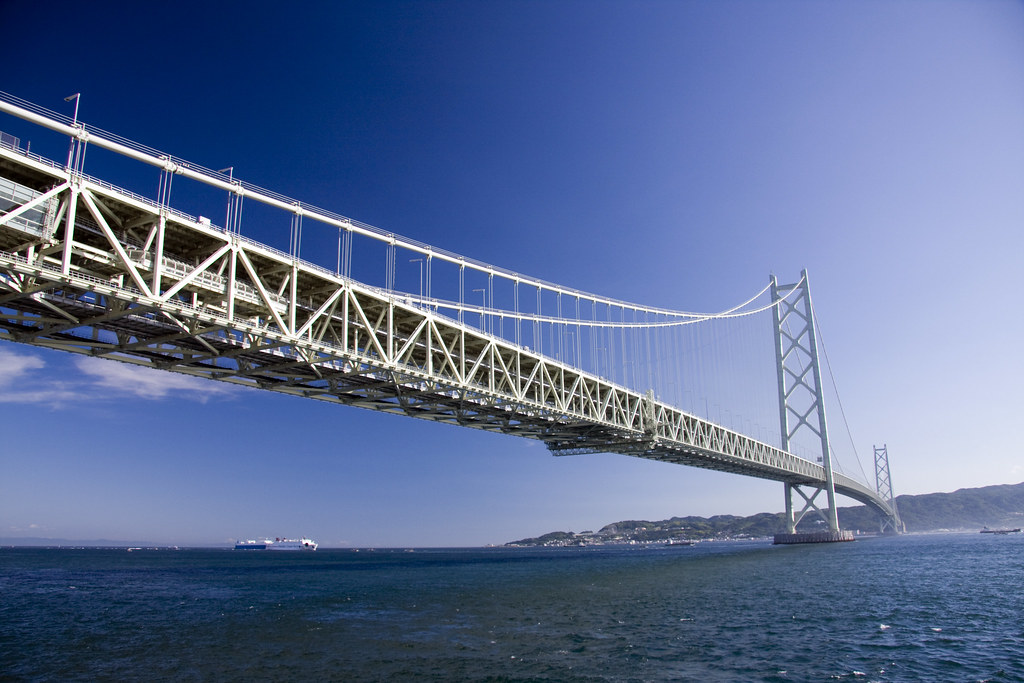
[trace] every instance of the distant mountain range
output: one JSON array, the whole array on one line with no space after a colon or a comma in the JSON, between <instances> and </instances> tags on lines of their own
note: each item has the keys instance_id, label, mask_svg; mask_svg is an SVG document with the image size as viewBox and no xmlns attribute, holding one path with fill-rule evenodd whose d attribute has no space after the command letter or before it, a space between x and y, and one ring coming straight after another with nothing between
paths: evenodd
<instances>
[{"instance_id":1,"label":"distant mountain range","mask_svg":"<svg viewBox=\"0 0 1024 683\"><path fill-rule=\"evenodd\" d=\"M554 546L635 543L661 543L722 538L747 538L771 536L785 531L784 513L761 513L746 517L723 515L707 518L694 516L673 518L660 521L628 520L610 524L595 532L553 532L539 537L510 542L509 546ZM1024 483L1013 485L999 485L941 493L897 496L896 501L897 509L909 533L945 530L978 530L984 527L1024 527ZM862 505L837 509L841 529L874 532L879 529L879 519L873 511ZM804 518L798 530L812 530L820 527L819 518L811 512Z\"/></svg>"},{"instance_id":2,"label":"distant mountain range","mask_svg":"<svg viewBox=\"0 0 1024 683\"><path fill-rule=\"evenodd\" d=\"M1013 485L997 485L978 488L961 489L951 493L939 493L896 496L897 509L909 532L920 532L942 530L977 530L985 527L1024 526L1024 483ZM877 527L877 516L863 505L849 508L837 508L841 527L851 529L872 529Z\"/></svg>"}]
</instances>

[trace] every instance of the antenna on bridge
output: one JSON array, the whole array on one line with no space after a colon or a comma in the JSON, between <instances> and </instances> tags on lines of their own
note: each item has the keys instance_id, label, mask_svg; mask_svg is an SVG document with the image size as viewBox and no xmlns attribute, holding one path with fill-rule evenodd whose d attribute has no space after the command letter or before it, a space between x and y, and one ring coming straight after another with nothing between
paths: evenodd
<instances>
[{"instance_id":1,"label":"antenna on bridge","mask_svg":"<svg viewBox=\"0 0 1024 683\"><path fill-rule=\"evenodd\" d=\"M821 440L821 463L824 470L824 483L816 486L814 492L808 496L800 488L800 482L785 482L785 494L787 535L795 535L798 522L812 509L828 524L829 532L814 541L853 540L839 531L830 449L827 430L820 369L817 350L816 332L807 274L805 269L798 284L779 285L774 275L771 276L771 286L778 380L781 444L782 451L790 451L790 440L799 432L808 430ZM794 490L804 499L804 505L799 515L794 515L793 500ZM815 504L815 499L822 491L826 491L828 508L825 512ZM791 415L794 419L791 427Z\"/></svg>"},{"instance_id":2,"label":"antenna on bridge","mask_svg":"<svg viewBox=\"0 0 1024 683\"><path fill-rule=\"evenodd\" d=\"M882 517L880 524L880 533L905 533L905 526L899 516L891 483L887 447L884 443L881 448L875 446L874 451L876 486L879 495L889 502L893 515Z\"/></svg>"}]
</instances>

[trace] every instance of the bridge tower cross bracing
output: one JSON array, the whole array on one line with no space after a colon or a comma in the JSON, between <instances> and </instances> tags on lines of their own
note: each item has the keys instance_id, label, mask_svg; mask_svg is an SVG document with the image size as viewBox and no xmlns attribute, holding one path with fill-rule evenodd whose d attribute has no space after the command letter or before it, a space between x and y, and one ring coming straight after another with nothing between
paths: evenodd
<instances>
[{"instance_id":1,"label":"bridge tower cross bracing","mask_svg":"<svg viewBox=\"0 0 1024 683\"><path fill-rule=\"evenodd\" d=\"M874 446L874 451L876 486L879 495L889 503L892 512L892 516L883 516L880 520L880 533L905 533L905 527L899 516L892 487L887 449L887 444L880 447Z\"/></svg>"},{"instance_id":2,"label":"bridge tower cross bracing","mask_svg":"<svg viewBox=\"0 0 1024 683\"><path fill-rule=\"evenodd\" d=\"M813 510L828 524L830 532L838 533L839 529L835 498L835 491L817 347L816 332L807 274L804 269L799 282L789 285L779 285L774 274L771 278L771 296L776 305L772 307L775 338L779 396L781 449L790 452L791 441L798 432L808 430L820 438L821 460L825 475L824 486L815 486L810 494L804 492L799 484L784 481L787 533L793 534L799 522L807 512ZM799 494L805 503L799 514L794 514L793 493ZM825 512L814 501L822 491L826 492L828 508Z\"/></svg>"}]
</instances>

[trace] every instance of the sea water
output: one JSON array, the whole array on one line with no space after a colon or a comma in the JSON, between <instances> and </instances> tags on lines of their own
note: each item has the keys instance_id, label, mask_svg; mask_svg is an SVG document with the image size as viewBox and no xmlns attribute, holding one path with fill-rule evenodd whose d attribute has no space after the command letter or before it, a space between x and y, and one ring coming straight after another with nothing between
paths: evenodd
<instances>
[{"instance_id":1,"label":"sea water","mask_svg":"<svg viewBox=\"0 0 1024 683\"><path fill-rule=\"evenodd\" d=\"M290 553L222 550L0 549L0 680L73 680L380 681L411 680L576 681L1024 681L1024 535L949 534L862 539L852 543L776 547L767 542L710 542L689 546L509 549L324 550Z\"/></svg>"}]
</instances>

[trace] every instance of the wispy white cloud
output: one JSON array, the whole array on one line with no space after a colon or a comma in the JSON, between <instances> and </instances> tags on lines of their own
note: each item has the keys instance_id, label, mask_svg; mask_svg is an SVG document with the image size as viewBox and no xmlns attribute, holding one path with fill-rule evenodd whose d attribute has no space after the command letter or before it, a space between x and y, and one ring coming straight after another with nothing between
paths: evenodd
<instances>
[{"instance_id":1,"label":"wispy white cloud","mask_svg":"<svg viewBox=\"0 0 1024 683\"><path fill-rule=\"evenodd\" d=\"M48 385L37 386L27 389L18 389L6 387L0 388L0 403L39 404L48 404L54 407L58 407L86 397L82 391L63 386L62 383L56 382Z\"/></svg>"},{"instance_id":2,"label":"wispy white cloud","mask_svg":"<svg viewBox=\"0 0 1024 683\"><path fill-rule=\"evenodd\" d=\"M229 385L176 373L101 359L85 357L77 359L75 364L81 372L92 380L93 385L117 393L126 394L145 399L160 399L172 396L205 402L211 398L233 395L238 389Z\"/></svg>"},{"instance_id":3,"label":"wispy white cloud","mask_svg":"<svg viewBox=\"0 0 1024 683\"><path fill-rule=\"evenodd\" d=\"M0 387L13 383L21 376L33 370L42 368L45 364L41 359L33 355L13 352L4 349L0 349Z\"/></svg>"},{"instance_id":4,"label":"wispy white cloud","mask_svg":"<svg viewBox=\"0 0 1024 683\"><path fill-rule=\"evenodd\" d=\"M75 358L74 366L79 372L58 377L52 368L48 368L44 359L32 353L0 348L0 403L47 404L53 407L61 407L76 401L118 400L128 397L149 400L176 398L205 402L213 398L226 398L235 395L237 387L183 375L108 360L86 357Z\"/></svg>"},{"instance_id":5,"label":"wispy white cloud","mask_svg":"<svg viewBox=\"0 0 1024 683\"><path fill-rule=\"evenodd\" d=\"M78 392L64 381L46 376L44 369L46 364L43 359L29 352L13 351L0 347L0 403L39 404L59 405L75 400L78 396Z\"/></svg>"}]
</instances>

